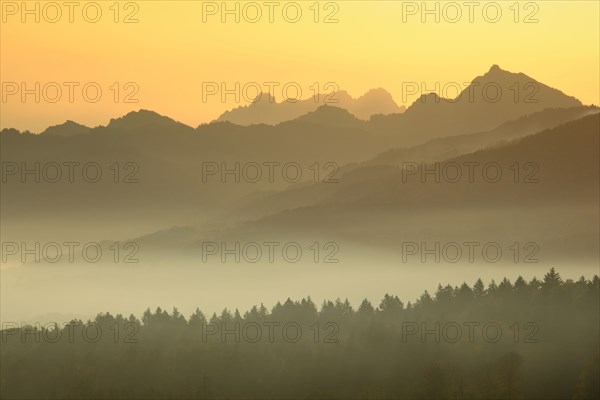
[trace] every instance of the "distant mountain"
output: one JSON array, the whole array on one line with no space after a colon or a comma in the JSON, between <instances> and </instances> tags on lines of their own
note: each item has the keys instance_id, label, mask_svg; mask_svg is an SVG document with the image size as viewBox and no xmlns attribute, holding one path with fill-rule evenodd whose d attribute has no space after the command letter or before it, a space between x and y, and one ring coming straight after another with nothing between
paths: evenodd
<instances>
[{"instance_id":1,"label":"distant mountain","mask_svg":"<svg viewBox=\"0 0 600 400\"><path fill-rule=\"evenodd\" d=\"M424 205L429 204L443 207L473 205L492 206L499 204L506 206L533 204L540 205L554 202L566 204L570 201L594 204L598 196L598 178L599 172L597 165L600 160L600 114L596 113L584 117L535 134L487 147L477 151L444 160L438 163L441 171L445 165L456 164L478 163L482 165L494 162L502 167L502 180L498 183L490 184L480 177L473 183L468 183L468 179L461 179L460 183L450 183L443 180L436 184L431 178L425 185L416 178L406 183L402 182L402 164L390 168L388 177L380 173L376 176L365 174L365 179L337 192L330 200L348 202L368 200L375 203ZM524 172L520 171L519 185L513 182L515 172L511 169L517 163L522 166L526 163L535 163L538 171L533 174L540 180L534 184L522 184ZM418 174L427 168L432 169L434 162L418 163L419 167ZM351 173L357 174L358 169Z\"/></svg>"},{"instance_id":2,"label":"distant mountain","mask_svg":"<svg viewBox=\"0 0 600 400\"><path fill-rule=\"evenodd\" d=\"M387 186L361 187L356 194L349 187L370 179L383 180L397 171L395 165L406 160L443 160L516 138L590 113L588 108L556 109L549 105L579 102L552 89L539 91L545 94L531 111L524 104L421 104L409 113L373 117L368 121L361 120L346 109L324 105L292 120L276 125L241 126L226 121L191 127L151 111L140 110L112 120L108 125L85 129L71 122L51 128L49 133L37 135L5 129L0 136L0 157L3 162L55 163L78 162L80 166L93 162L103 167L102 181L96 184L83 183L80 170L77 185L68 183L66 169L59 183L20 184L17 173L2 187L0 203L4 227L10 222L21 230L25 216L32 220L48 216L49 206L53 211L52 217L60 221L92 226L95 222L110 227L124 219L134 221L130 226L156 229L211 218L220 213L228 213L257 199L264 200L264 207L252 215L258 217L287 208L310 205L332 198L352 200L355 195L375 194ZM302 169L302 182L292 184L282 178L281 168L273 182L266 179L268 173L264 168L259 182L230 178L223 184L219 173L207 182L202 182L203 165L207 162L229 169L249 163L279 163L279 167L296 162ZM327 165L341 168L334 176L342 178L338 184L313 185L315 166L323 177ZM291 187L282 196L293 200L280 203L268 195ZM444 120L437 107L459 107ZM504 127L499 126L513 120L532 114L532 118ZM140 181L134 184L122 184L130 173ZM515 75L498 70L490 73L513 79ZM342 189L350 190L347 197L335 197ZM419 107L431 113L417 118ZM498 123L486 128L492 120ZM503 114L506 105L510 112ZM419 147L432 139L439 139ZM72 135L79 131L88 133ZM534 118L535 112L543 112ZM301 192L303 185L309 188Z\"/></svg>"},{"instance_id":3,"label":"distant mountain","mask_svg":"<svg viewBox=\"0 0 600 400\"><path fill-rule=\"evenodd\" d=\"M323 105L314 111L310 112L295 119L282 124L282 126L301 123L302 124L308 124L341 128L359 129L368 129L368 123L359 119L345 109L327 105Z\"/></svg>"},{"instance_id":4,"label":"distant mountain","mask_svg":"<svg viewBox=\"0 0 600 400\"><path fill-rule=\"evenodd\" d=\"M496 163L502 167L502 179L496 183L485 181L479 172L474 182L469 182L463 170L463 178L457 183L445 181L435 182L431 172L426 183L420 179L421 165L411 180L403 181L401 168L393 166L370 166L356 169L342 177L338 185L311 185L317 190L326 190L327 196L313 205L290 207L250 222L238 224L228 232L221 232L217 240L259 240L276 237L281 239L318 237L341 243L339 247L372 246L398 251L401 241L490 241L504 244L534 242L543 247L544 262L593 260L599 252L598 202L600 196L598 164L600 160L600 114L596 113L540 133L515 140L506 144L443 161L438 165L441 171L447 165L455 165ZM288 195L298 197L310 195L299 188ZM515 164L520 172L515 183ZM536 168L523 168L530 162ZM433 163L427 168L433 171Z\"/></svg>"},{"instance_id":5,"label":"distant mountain","mask_svg":"<svg viewBox=\"0 0 600 400\"><path fill-rule=\"evenodd\" d=\"M90 133L93 129L69 120L68 120L62 124L49 127L40 134L52 136L62 136L66 137L73 136Z\"/></svg>"},{"instance_id":6,"label":"distant mountain","mask_svg":"<svg viewBox=\"0 0 600 400\"><path fill-rule=\"evenodd\" d=\"M369 91L355 100L345 91L341 91L330 94L321 94L316 97L294 102L285 101L277 102L275 98L265 93L260 94L250 105L238 107L222 114L216 121L227 121L240 125L263 124L274 125L297 118L313 111L323 105L334 106L348 111L359 119L368 120L372 115L381 114L385 115L397 113L401 113L405 110L404 106L400 107L394 101L390 93L380 88Z\"/></svg>"},{"instance_id":7,"label":"distant mountain","mask_svg":"<svg viewBox=\"0 0 600 400\"><path fill-rule=\"evenodd\" d=\"M510 121L490 131L433 139L423 144L412 147L388 150L365 162L349 164L341 167L338 174L339 184L314 184L295 186L283 191L259 197L234 213L238 218L247 218L251 219L289 209L308 206L325 201L343 188L355 185L361 181L383 179L397 173L397 167L406 162L438 162L488 148L505 145L516 139L537 133L589 115L600 113L600 108L592 106L560 109L548 109Z\"/></svg>"},{"instance_id":8,"label":"distant mountain","mask_svg":"<svg viewBox=\"0 0 600 400\"><path fill-rule=\"evenodd\" d=\"M162 130L187 127L187 126L172 119L161 115L153 111L141 109L142 110L131 112L122 117L110 120L110 121L106 128L121 131L131 131L147 129L158 130Z\"/></svg>"},{"instance_id":9,"label":"distant mountain","mask_svg":"<svg viewBox=\"0 0 600 400\"><path fill-rule=\"evenodd\" d=\"M340 104L332 104L334 105L347 110L357 117L364 120L368 120L371 116L379 114L387 115L392 114L398 114L404 112L406 108L405 106L398 106L394 101L390 93L380 87L376 89L372 89L354 101L340 102Z\"/></svg>"},{"instance_id":10,"label":"distant mountain","mask_svg":"<svg viewBox=\"0 0 600 400\"><path fill-rule=\"evenodd\" d=\"M371 129L380 132L398 131L404 133L407 144L418 144L434 138L490 130L505 122L549 108L565 108L581 106L581 102L575 98L567 95L558 90L545 85L522 73L512 73L494 65L482 76L477 77L454 99L445 99L434 93L424 94L417 100L401 115L375 116L371 118Z\"/></svg>"},{"instance_id":11,"label":"distant mountain","mask_svg":"<svg viewBox=\"0 0 600 400\"><path fill-rule=\"evenodd\" d=\"M0 157L4 163L28 163L27 168L52 164L79 163L75 184L69 184L65 168L58 183L50 183L44 178L38 185L31 176L26 184L21 184L18 172L3 183L0 193L0 205L4 227L22 231L24 218L33 219L53 218L63 226L95 226L94 233L117 226L121 229L134 229L137 233L204 219L218 214L261 192L279 190L291 185L283 176L282 166L291 163L301 166L303 182L312 179L313 171L309 168L318 163L321 174L326 163L342 165L359 160L366 160L387 149L401 145L401 137L375 137L357 125L367 123L356 119L357 128L320 125L317 121L291 121L277 126L263 125L241 126L226 122L206 124L193 128L151 111L140 110L110 121L109 125L96 127L86 134L73 136L21 133L12 129L5 129L0 136ZM261 172L262 180L254 183L230 175L224 184L219 173L203 183L203 164L208 163L229 169L255 162L261 165L268 162L279 164L273 183L266 178L267 170ZM99 183L88 183L82 176L82 166L94 162L102 168L102 177ZM123 183L129 175L137 180L135 184ZM350 116L342 125L352 124L354 117ZM50 222L44 225L49 230L58 223ZM124 220L132 221L129 225L117 225ZM65 234L74 229L64 229Z\"/></svg>"},{"instance_id":12,"label":"distant mountain","mask_svg":"<svg viewBox=\"0 0 600 400\"><path fill-rule=\"evenodd\" d=\"M515 139L542 131L588 115L600 112L600 108L593 106L583 106L568 108L549 108L505 123L489 131L433 139L423 144L408 148L394 149L385 152L364 164L373 165L398 165L403 162L414 161L440 161L479 150L494 145L498 145Z\"/></svg>"},{"instance_id":13,"label":"distant mountain","mask_svg":"<svg viewBox=\"0 0 600 400\"><path fill-rule=\"evenodd\" d=\"M497 163L502 167L504 179L497 183L485 182L480 173L472 184L465 179L458 183L411 180L403 183L401 170L398 166L362 164L341 175L339 184L319 183L301 185L252 202L254 210L240 210L236 219L222 217L209 225L179 228L136 239L157 250L189 247L196 240L256 240L304 238L324 238L351 246L346 242L392 249L400 240L485 240L506 243L535 241L549 245L545 253L549 258L577 260L588 257L598 250L598 202L600 189L598 185L600 153L600 114L596 113L507 143L439 162L440 169L449 164L480 163ZM521 167L530 162L537 164L536 183L527 183L523 180L532 172ZM513 127L531 125L539 115L511 123ZM511 168L517 162L521 169L518 182L514 182Z\"/></svg>"}]
</instances>

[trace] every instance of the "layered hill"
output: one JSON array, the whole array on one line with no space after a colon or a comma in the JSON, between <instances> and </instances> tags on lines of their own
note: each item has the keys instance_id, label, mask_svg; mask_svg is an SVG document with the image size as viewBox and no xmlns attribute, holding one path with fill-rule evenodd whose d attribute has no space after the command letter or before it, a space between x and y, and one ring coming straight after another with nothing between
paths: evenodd
<instances>
[{"instance_id":1,"label":"layered hill","mask_svg":"<svg viewBox=\"0 0 600 400\"><path fill-rule=\"evenodd\" d=\"M289 198L276 195L266 202L278 212L218 233L217 240L236 240L278 238L326 238L350 246L372 246L394 252L402 241L495 241L507 246L511 243L535 243L547 262L593 260L598 254L598 231L600 115L596 113L550 129L500 145L439 162L362 166L342 175L339 186L322 184L298 189L289 196L305 196L315 203L282 210L281 202L289 205ZM321 190L327 190L323 196L314 195Z\"/></svg>"}]
</instances>

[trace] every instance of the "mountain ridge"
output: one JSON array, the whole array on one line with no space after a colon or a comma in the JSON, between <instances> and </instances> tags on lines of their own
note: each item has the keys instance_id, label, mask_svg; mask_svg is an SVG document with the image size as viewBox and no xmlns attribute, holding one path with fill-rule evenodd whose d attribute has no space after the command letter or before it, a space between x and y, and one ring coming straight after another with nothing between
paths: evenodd
<instances>
[{"instance_id":1,"label":"mountain ridge","mask_svg":"<svg viewBox=\"0 0 600 400\"><path fill-rule=\"evenodd\" d=\"M324 105L333 106L347 110L358 119L367 120L373 115L381 114L385 115L404 112L406 107L397 105L390 93L382 88L375 88L354 99L347 91L343 90L325 94L320 93L311 98L290 102L283 100L278 103L273 95L263 93L259 94L255 100L248 105L236 107L221 114L215 121L227 121L244 126L262 123L272 125L276 125L299 117L315 110Z\"/></svg>"}]
</instances>

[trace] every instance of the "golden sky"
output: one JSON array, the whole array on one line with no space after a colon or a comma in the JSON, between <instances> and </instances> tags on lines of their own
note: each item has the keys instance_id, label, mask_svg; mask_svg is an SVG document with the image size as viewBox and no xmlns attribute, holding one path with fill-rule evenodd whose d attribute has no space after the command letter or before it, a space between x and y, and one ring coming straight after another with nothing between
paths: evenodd
<instances>
[{"instance_id":1,"label":"golden sky","mask_svg":"<svg viewBox=\"0 0 600 400\"><path fill-rule=\"evenodd\" d=\"M302 89L302 98L311 97L316 84L322 88L330 81L357 98L371 88L384 87L399 104L410 104L419 95L403 96L403 82L425 82L428 88L455 82L464 83L485 72L494 64L512 72L523 72L588 104L600 104L599 1L480 1L471 9L464 2L426 2L432 14L423 14L423 2L381 1L289 1L225 2L229 10L239 9L239 23L235 14L223 15L224 2L180 1L110 1L74 2L71 9L63 2L26 2L30 14L24 13L22 1L1 1L2 21L0 36L2 96L0 128L12 127L37 132L70 119L89 126L107 124L110 119L141 108L153 110L193 126L217 118L223 111L247 103L242 96L238 104L230 94L223 103L219 94L203 99L203 82L225 82L230 89L255 81L267 92L266 82L278 82L273 95L281 101L283 84L294 82ZM32 92L22 99L22 84ZM103 92L94 103L98 86ZM288 97L296 97L293 85ZM86 84L87 101L82 91Z\"/></svg>"}]
</instances>

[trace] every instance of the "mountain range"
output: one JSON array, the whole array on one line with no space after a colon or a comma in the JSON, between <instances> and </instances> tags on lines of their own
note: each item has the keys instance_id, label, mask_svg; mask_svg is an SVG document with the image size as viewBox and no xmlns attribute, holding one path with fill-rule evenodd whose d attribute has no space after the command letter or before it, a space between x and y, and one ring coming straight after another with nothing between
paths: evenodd
<instances>
[{"instance_id":1,"label":"mountain range","mask_svg":"<svg viewBox=\"0 0 600 400\"><path fill-rule=\"evenodd\" d=\"M524 137L440 162L440 170L450 164L496 163L503 167L504 179L490 183L479 176L471 183L466 178L457 183L445 181L438 182L415 179L403 182L403 169L395 165L365 163L342 174L338 185L315 183L293 188L255 200L238 218L216 230L201 226L167 230L136 239L138 243L150 243L153 249L166 249L162 243L170 243L181 249L199 249L201 241L229 242L265 241L332 240L346 248L368 246L395 253L403 241L459 242L474 241L502 243L507 246L514 242L525 243L535 242L541 249L539 256L545 262L578 262L594 260L600 249L600 236L598 230L600 192L598 163L600 159L600 113L596 113ZM516 164L522 166L535 163L535 171L523 169L516 182L510 168ZM421 168L431 169L433 164L423 164Z\"/></svg>"},{"instance_id":2,"label":"mountain range","mask_svg":"<svg viewBox=\"0 0 600 400\"><path fill-rule=\"evenodd\" d=\"M381 88L369 91L356 99L351 97L347 91L339 91L328 94L320 94L307 99L290 101L290 99L277 102L275 98L267 93L261 93L251 104L235 108L222 114L216 121L224 122L225 121L241 125L263 124L276 125L282 122L292 120L315 110L324 104L344 109L360 119L367 120L372 116L378 114L385 115L404 112L405 107L397 105L389 92Z\"/></svg>"},{"instance_id":3,"label":"mountain range","mask_svg":"<svg viewBox=\"0 0 600 400\"><path fill-rule=\"evenodd\" d=\"M225 232L236 226L240 234L249 221L301 228L310 221L329 222L328 226L314 225L320 233L336 225L331 218L349 221L356 217L356 226L369 226L368 214L382 207L417 215L423 210L464 206L487 207L504 202L509 207L531 206L536 203L593 204L597 196L589 176L565 182L559 171L570 171L569 166L582 164L589 168L597 154L584 152L595 147L594 119L589 115L598 113L598 107L583 105L575 98L542 84L523 74L515 74L493 66L487 73L475 79L459 98L452 100L429 94L416 101L403 113L371 116L369 120L362 119L347 109L324 105L295 118L272 125L263 123L244 126L225 121L191 127L152 111L140 110L112 120L105 126L88 128L71 121L50 128L38 135L7 129L0 132L0 155L3 162L32 163L95 162L102 166L106 178L97 184L61 182L57 183L23 184L14 178L2 183L1 208L4 230L19 238L35 235L57 237L81 228L96 239L137 237L178 226L190 226L205 232ZM543 162L541 173L552 173L547 180L527 192L527 186L495 185L397 185L403 162L429 163L472 160L476 157L518 162ZM299 183L292 184L282 179L223 183L217 178L202 183L202 167L207 162L230 167L247 163L297 163L305 173ZM135 163L137 184L113 183L111 166L122 168L128 163ZM335 165L337 183L313 182L311 169L315 166ZM499 88L505 95L493 102L477 88ZM344 235L353 231L365 242L375 234L358 233L357 228L342 232L341 227L335 234ZM560 140L550 141L554 136L540 134L546 129L561 129ZM528 90L527 95L515 102L513 87ZM48 221L48 232L31 228L37 221ZM575 120L587 121L584 125L568 125ZM369 96L386 98L380 90ZM570 130L576 148L569 147Z\"/></svg>"}]
</instances>

